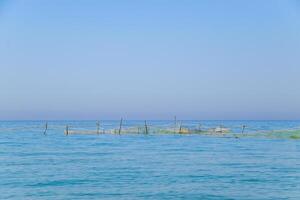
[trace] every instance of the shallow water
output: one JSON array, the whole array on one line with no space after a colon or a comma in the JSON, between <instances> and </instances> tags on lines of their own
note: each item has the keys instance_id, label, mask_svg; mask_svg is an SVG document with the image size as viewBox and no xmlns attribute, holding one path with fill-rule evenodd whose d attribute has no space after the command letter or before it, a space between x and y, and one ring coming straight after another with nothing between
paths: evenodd
<instances>
[{"instance_id":1,"label":"shallow water","mask_svg":"<svg viewBox=\"0 0 300 200\"><path fill-rule=\"evenodd\" d=\"M64 127L67 123L74 129L95 129L95 121L53 121L48 123L47 136L43 135L44 121L1 121L0 126L0 199L240 199L300 199L300 140L260 138L248 137L237 139L233 137L167 134L128 134L114 135L110 134L90 135L63 135ZM299 128L300 121L201 121L202 126L214 127L220 124L231 128L234 133L239 134L241 125L246 124L248 133L263 130L271 130ZM118 127L118 121L103 121L101 127L106 128ZM166 121L149 121L149 125L160 125L173 123ZM143 121L124 121L124 127L136 124L143 124ZM200 122L194 121L184 121L185 126L194 126Z\"/></svg>"}]
</instances>

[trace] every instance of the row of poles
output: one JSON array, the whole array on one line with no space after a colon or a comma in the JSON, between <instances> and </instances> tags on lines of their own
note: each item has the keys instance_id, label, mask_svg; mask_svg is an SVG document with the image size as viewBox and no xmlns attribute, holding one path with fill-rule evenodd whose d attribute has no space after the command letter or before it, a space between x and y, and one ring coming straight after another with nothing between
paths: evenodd
<instances>
[{"instance_id":1,"label":"row of poles","mask_svg":"<svg viewBox=\"0 0 300 200\"><path fill-rule=\"evenodd\" d=\"M119 125L118 134L121 134L123 123L123 118L121 118ZM97 121L96 124L96 130L97 134L100 134L100 121ZM147 135L148 133L148 127L146 119L144 122L145 132ZM174 120L175 125L174 128L174 132L176 132L177 123L177 119L175 115ZM44 134L45 136L48 130L48 122L47 123L46 121L45 126ZM69 125L66 125L65 130L65 134L68 135L69 135ZM179 133L183 132L182 131L182 123L180 123L179 128ZM246 126L247 125L243 125L242 128L242 134L244 133ZM138 126L138 134L140 129ZM222 129L222 126L221 127Z\"/></svg>"},{"instance_id":2,"label":"row of poles","mask_svg":"<svg viewBox=\"0 0 300 200\"><path fill-rule=\"evenodd\" d=\"M121 134L123 123L123 118L121 118L118 131L118 134ZM96 133L99 134L100 134L100 121L97 121L96 124ZM145 132L147 135L149 131L147 130L149 130L148 127L146 119L144 122ZM46 135L46 134L48 130L48 122L45 123L44 135ZM69 135L69 125L66 125L65 130L65 134L68 135ZM138 130L140 130L139 127Z\"/></svg>"},{"instance_id":3,"label":"row of poles","mask_svg":"<svg viewBox=\"0 0 300 200\"><path fill-rule=\"evenodd\" d=\"M118 134L121 134L123 123L123 118L121 118L118 131ZM145 132L147 135L148 133L148 127L146 119L144 122ZM138 134L140 129L138 126Z\"/></svg>"}]
</instances>

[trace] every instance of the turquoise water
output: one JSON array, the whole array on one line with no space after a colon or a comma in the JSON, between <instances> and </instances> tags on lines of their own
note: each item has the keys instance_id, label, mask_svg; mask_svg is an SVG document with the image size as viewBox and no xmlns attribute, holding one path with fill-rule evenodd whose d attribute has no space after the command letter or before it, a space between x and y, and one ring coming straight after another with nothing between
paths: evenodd
<instances>
[{"instance_id":1,"label":"turquoise water","mask_svg":"<svg viewBox=\"0 0 300 200\"><path fill-rule=\"evenodd\" d=\"M95 129L95 121L49 121L47 135L43 135L44 127L44 121L1 121L0 126L0 199L117 199L262 199L300 199L300 140L247 137L238 139L230 136L209 136L193 134L186 135L172 134L126 134L72 135L64 135L65 124L69 124L71 129L77 129L90 130ZM300 121L200 121L202 127L214 127L221 124L230 128L236 134L240 134L240 128L242 124L247 125L247 133L262 131L296 129L300 127ZM118 121L101 121L101 129L107 129L118 127ZM149 121L149 126L172 124L172 121ZM124 128L138 124L143 124L143 121L124 121ZM184 126L196 126L199 121L184 121Z\"/></svg>"}]
</instances>

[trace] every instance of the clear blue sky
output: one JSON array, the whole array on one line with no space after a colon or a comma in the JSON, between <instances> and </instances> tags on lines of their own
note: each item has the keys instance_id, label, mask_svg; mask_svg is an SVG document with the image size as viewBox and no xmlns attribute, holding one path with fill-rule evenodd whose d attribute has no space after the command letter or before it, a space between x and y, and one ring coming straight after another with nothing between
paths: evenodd
<instances>
[{"instance_id":1,"label":"clear blue sky","mask_svg":"<svg viewBox=\"0 0 300 200\"><path fill-rule=\"evenodd\" d=\"M300 119L300 2L295 0L265 0L233 1L209 0L205 1L193 0L180 1L172 0L90 0L6 1L0 0L0 119L117 119L121 117L136 119L168 119L176 115L182 119Z\"/></svg>"}]
</instances>

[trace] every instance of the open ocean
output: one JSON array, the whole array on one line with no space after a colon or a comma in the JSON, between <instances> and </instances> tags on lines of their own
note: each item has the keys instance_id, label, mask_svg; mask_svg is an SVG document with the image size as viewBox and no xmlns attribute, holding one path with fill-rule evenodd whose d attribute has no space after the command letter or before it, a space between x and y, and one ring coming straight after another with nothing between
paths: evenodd
<instances>
[{"instance_id":1,"label":"open ocean","mask_svg":"<svg viewBox=\"0 0 300 200\"><path fill-rule=\"evenodd\" d=\"M300 199L300 140L260 137L247 137L237 138L228 136L210 136L194 134L130 134L64 135L65 125L69 125L71 130L92 130L96 128L95 121L49 121L46 135L43 134L45 121L0 121L0 199L40 200L53 199L126 199L130 200L139 199L184 199L223 200L227 199L246 200L273 200ZM225 127L229 127L236 135L241 134L241 125L246 125L246 133L264 131L277 130L300 129L300 121L183 121L184 126L196 126L199 122L204 127L215 127L221 124ZM100 121L100 127L106 129L118 127L119 121ZM149 127L157 125L172 124L172 121L148 121ZM124 127L144 123L143 121L124 121Z\"/></svg>"}]
</instances>

